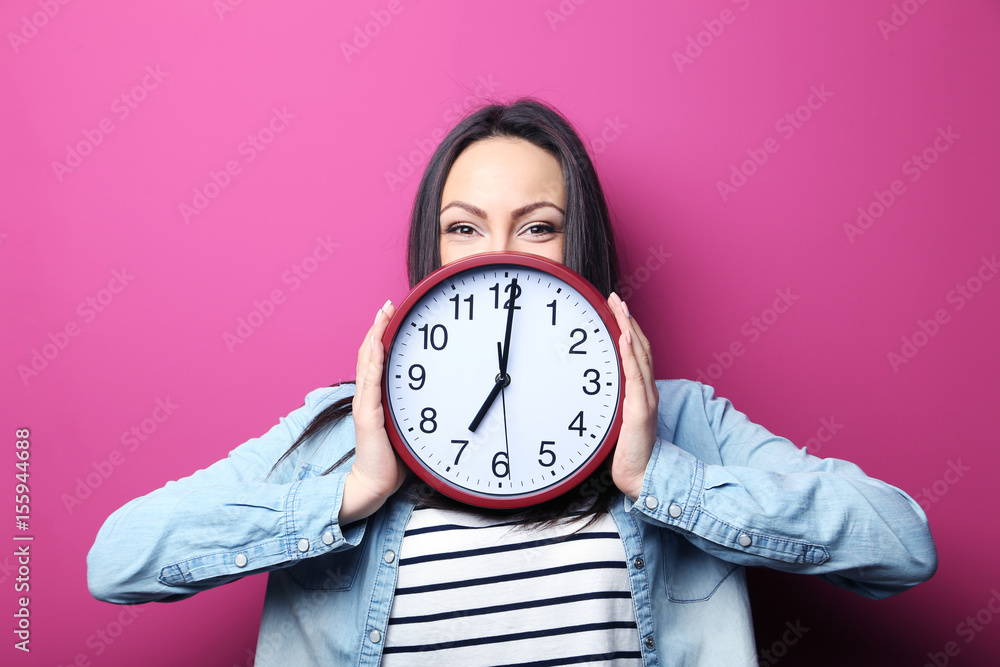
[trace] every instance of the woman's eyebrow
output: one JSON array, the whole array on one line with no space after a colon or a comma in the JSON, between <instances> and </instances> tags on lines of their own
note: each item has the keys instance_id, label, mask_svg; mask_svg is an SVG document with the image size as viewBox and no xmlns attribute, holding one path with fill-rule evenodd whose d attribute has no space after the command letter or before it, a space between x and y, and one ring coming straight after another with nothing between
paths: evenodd
<instances>
[{"instance_id":1,"label":"woman's eyebrow","mask_svg":"<svg viewBox=\"0 0 1000 667\"><path fill-rule=\"evenodd\" d=\"M454 201L443 207L439 213L442 213L452 206L455 206L463 209L483 219L488 219L487 213L483 210L471 204L460 201Z\"/></svg>"},{"instance_id":2,"label":"woman's eyebrow","mask_svg":"<svg viewBox=\"0 0 1000 667\"><path fill-rule=\"evenodd\" d=\"M539 201L520 208L512 212L512 219L518 219L540 208L547 207L552 207L564 214L565 212L563 209L550 202L543 201Z\"/></svg>"},{"instance_id":3,"label":"woman's eyebrow","mask_svg":"<svg viewBox=\"0 0 1000 667\"><path fill-rule=\"evenodd\" d=\"M524 206L513 211L512 216L513 219L518 219L542 207L552 207L564 214L565 211L551 202L539 201ZM453 206L461 208L483 219L488 219L487 213L483 210L471 204L460 201L455 201L448 204L442 208L439 214Z\"/></svg>"}]
</instances>

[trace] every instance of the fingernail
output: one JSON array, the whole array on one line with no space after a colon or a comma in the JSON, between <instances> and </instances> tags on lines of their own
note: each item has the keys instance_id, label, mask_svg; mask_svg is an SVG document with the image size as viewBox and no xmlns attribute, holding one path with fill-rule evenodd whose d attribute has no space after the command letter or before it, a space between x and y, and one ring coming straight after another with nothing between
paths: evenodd
<instances>
[{"instance_id":1,"label":"fingernail","mask_svg":"<svg viewBox=\"0 0 1000 667\"><path fill-rule=\"evenodd\" d=\"M630 318L630 314L627 305L623 300L622 302L622 307L625 314L626 318Z\"/></svg>"},{"instance_id":2,"label":"fingernail","mask_svg":"<svg viewBox=\"0 0 1000 667\"><path fill-rule=\"evenodd\" d=\"M387 309L391 304L392 306L391 300L388 300L383 304L382 309L383 310Z\"/></svg>"},{"instance_id":3,"label":"fingernail","mask_svg":"<svg viewBox=\"0 0 1000 667\"><path fill-rule=\"evenodd\" d=\"M630 330L626 330L625 334L626 340L629 345L632 345L632 339Z\"/></svg>"}]
</instances>

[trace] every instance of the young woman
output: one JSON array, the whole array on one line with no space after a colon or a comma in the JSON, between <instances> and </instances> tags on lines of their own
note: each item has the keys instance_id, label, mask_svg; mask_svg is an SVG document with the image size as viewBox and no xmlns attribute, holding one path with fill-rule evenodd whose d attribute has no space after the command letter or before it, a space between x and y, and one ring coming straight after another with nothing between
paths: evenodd
<instances>
[{"instance_id":1,"label":"young woman","mask_svg":"<svg viewBox=\"0 0 1000 667\"><path fill-rule=\"evenodd\" d=\"M417 483L392 449L385 431L380 382L384 353L380 340L395 309L389 301L378 312L358 352L356 383L320 388L264 435L236 447L227 458L128 503L107 518L88 556L88 583L95 598L115 603L174 601L257 572L270 572L256 655L257 665L568 664L752 665L757 663L743 566L754 565L813 575L872 599L887 598L931 577L938 562L924 513L909 496L843 460L817 458L752 422L706 384L685 380L654 380L650 342L613 289L619 279L614 240L601 186L581 141L559 112L526 98L511 105L490 105L470 115L448 134L429 161L414 203L409 248L409 279L412 286L438 267L477 252L509 250L540 254L577 270L603 293L617 319L626 381L623 426L615 449L606 464L576 490L527 511L498 512L458 506Z\"/></svg>"}]
</instances>

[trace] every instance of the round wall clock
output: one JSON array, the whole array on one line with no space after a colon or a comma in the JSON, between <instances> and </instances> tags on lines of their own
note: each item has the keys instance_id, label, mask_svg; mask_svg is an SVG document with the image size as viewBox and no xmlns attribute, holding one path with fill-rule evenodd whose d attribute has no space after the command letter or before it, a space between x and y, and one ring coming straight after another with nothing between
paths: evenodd
<instances>
[{"instance_id":1,"label":"round wall clock","mask_svg":"<svg viewBox=\"0 0 1000 667\"><path fill-rule=\"evenodd\" d=\"M538 504L576 487L602 463L616 443L621 424L624 383L618 344L620 330L603 296L581 276L566 266L535 255L507 251L474 255L441 267L418 284L397 308L382 340L387 351L381 392L390 442L408 467L432 487L451 498L479 507L514 508Z\"/></svg>"}]
</instances>

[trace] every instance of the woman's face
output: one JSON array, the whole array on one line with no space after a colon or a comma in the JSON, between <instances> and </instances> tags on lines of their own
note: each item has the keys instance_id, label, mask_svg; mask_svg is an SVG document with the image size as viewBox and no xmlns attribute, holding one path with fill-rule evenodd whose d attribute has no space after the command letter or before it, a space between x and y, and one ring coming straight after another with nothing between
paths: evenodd
<instances>
[{"instance_id":1,"label":"woman's face","mask_svg":"<svg viewBox=\"0 0 1000 667\"><path fill-rule=\"evenodd\" d=\"M491 138L475 142L465 149L454 162L443 189L440 216L440 252L442 266L472 254L490 251L517 251L539 255L563 263L565 194L562 171L555 157L531 143L521 139Z\"/></svg>"}]
</instances>

